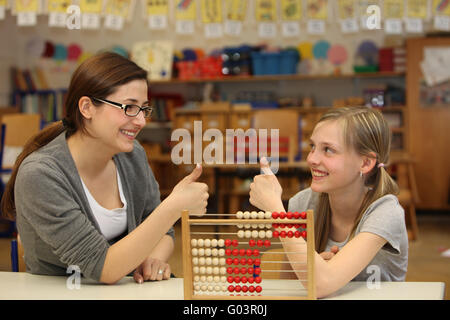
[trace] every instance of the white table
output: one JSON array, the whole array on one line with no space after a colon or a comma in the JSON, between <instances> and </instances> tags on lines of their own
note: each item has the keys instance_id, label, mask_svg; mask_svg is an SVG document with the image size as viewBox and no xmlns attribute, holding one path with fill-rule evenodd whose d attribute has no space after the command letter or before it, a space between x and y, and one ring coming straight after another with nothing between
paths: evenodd
<instances>
[{"instance_id":1,"label":"white table","mask_svg":"<svg viewBox=\"0 0 450 320\"><path fill-rule=\"evenodd\" d=\"M17 273L11 272L0 272L0 300L119 300L183 300L183 278L174 278L169 280L139 284L135 283L132 277L126 277L114 285L104 285L83 278L78 288L69 289L67 283L68 277L40 276L21 272ZM445 286L443 282L381 282L379 289L369 289L365 282L351 282L327 299L350 300L443 300ZM295 280L264 280L269 283L273 281L284 282L278 287L289 288L296 287L299 282ZM70 284L74 284L73 280Z\"/></svg>"}]
</instances>

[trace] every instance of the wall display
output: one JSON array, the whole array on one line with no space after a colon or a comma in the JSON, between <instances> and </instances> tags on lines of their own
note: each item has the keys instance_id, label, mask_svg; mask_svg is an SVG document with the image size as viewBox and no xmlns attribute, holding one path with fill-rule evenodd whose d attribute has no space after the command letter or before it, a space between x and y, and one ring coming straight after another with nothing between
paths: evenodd
<instances>
[{"instance_id":1,"label":"wall display","mask_svg":"<svg viewBox=\"0 0 450 320\"><path fill-rule=\"evenodd\" d=\"M168 28L168 19L169 5L167 0L161 0L157 1L153 0L142 0L143 5L146 7L146 12L148 19L148 25L150 29L155 30L160 30Z\"/></svg>"},{"instance_id":2,"label":"wall display","mask_svg":"<svg viewBox=\"0 0 450 320\"><path fill-rule=\"evenodd\" d=\"M444 0L433 0L432 3L432 11L434 15L434 27L436 30L449 31L450 31L450 1Z\"/></svg>"},{"instance_id":3,"label":"wall display","mask_svg":"<svg viewBox=\"0 0 450 320\"><path fill-rule=\"evenodd\" d=\"M3 20L5 17L5 12L8 4L7 0L0 0L0 20Z\"/></svg>"},{"instance_id":4,"label":"wall display","mask_svg":"<svg viewBox=\"0 0 450 320\"><path fill-rule=\"evenodd\" d=\"M148 80L171 80L171 75L173 56L173 43L169 41L147 41L145 42L139 42L134 44L131 53L131 59L137 64L148 72Z\"/></svg>"},{"instance_id":5,"label":"wall display","mask_svg":"<svg viewBox=\"0 0 450 320\"><path fill-rule=\"evenodd\" d=\"M356 16L357 15L356 6L355 0L338 0L336 3L337 7L337 11L336 15L339 20L342 33L353 33L358 31L359 27Z\"/></svg>"},{"instance_id":6,"label":"wall display","mask_svg":"<svg viewBox=\"0 0 450 320\"><path fill-rule=\"evenodd\" d=\"M109 29L118 30L122 29L125 21L129 20L133 14L135 1L133 0L105 0L104 15L105 15L104 24L105 28Z\"/></svg>"},{"instance_id":7,"label":"wall display","mask_svg":"<svg viewBox=\"0 0 450 320\"><path fill-rule=\"evenodd\" d=\"M320 1L312 0L306 0L306 16L308 20L307 25L307 29L308 33L313 34L324 34L326 30L325 26L325 22L328 18L328 11L329 9L327 0L318 0Z\"/></svg>"},{"instance_id":8,"label":"wall display","mask_svg":"<svg viewBox=\"0 0 450 320\"><path fill-rule=\"evenodd\" d=\"M176 32L179 34L193 34L195 30L195 21L197 17L196 6L196 0L176 0L175 8L176 28Z\"/></svg>"},{"instance_id":9,"label":"wall display","mask_svg":"<svg viewBox=\"0 0 450 320\"><path fill-rule=\"evenodd\" d=\"M406 0L406 8L405 27L406 31L412 33L423 33L423 20L428 17L428 0Z\"/></svg>"},{"instance_id":10,"label":"wall display","mask_svg":"<svg viewBox=\"0 0 450 320\"><path fill-rule=\"evenodd\" d=\"M67 14L67 10L70 5L72 4L72 0L47 0L48 23L49 27L66 27Z\"/></svg>"},{"instance_id":11,"label":"wall display","mask_svg":"<svg viewBox=\"0 0 450 320\"><path fill-rule=\"evenodd\" d=\"M204 26L205 38L219 38L223 36L222 21L222 0L201 0L202 19Z\"/></svg>"},{"instance_id":12,"label":"wall display","mask_svg":"<svg viewBox=\"0 0 450 320\"><path fill-rule=\"evenodd\" d=\"M41 12L40 0L15 0L13 8L13 14L17 14L17 24L20 26L33 26L37 24L37 14Z\"/></svg>"},{"instance_id":13,"label":"wall display","mask_svg":"<svg viewBox=\"0 0 450 320\"><path fill-rule=\"evenodd\" d=\"M255 16L258 23L258 33L261 38L275 38L277 34L277 29L276 25L277 17L277 0L256 0L255 5Z\"/></svg>"},{"instance_id":14,"label":"wall display","mask_svg":"<svg viewBox=\"0 0 450 320\"><path fill-rule=\"evenodd\" d=\"M280 4L281 6L280 11L281 9L282 31L282 35L285 37L298 37L300 34L300 28L299 21L301 21L303 12L302 7L302 0L282 0Z\"/></svg>"},{"instance_id":15,"label":"wall display","mask_svg":"<svg viewBox=\"0 0 450 320\"><path fill-rule=\"evenodd\" d=\"M386 34L402 34L403 30L403 20L405 12L404 7L404 2L396 0L384 0L384 5L383 10L384 8L385 30Z\"/></svg>"},{"instance_id":16,"label":"wall display","mask_svg":"<svg viewBox=\"0 0 450 320\"><path fill-rule=\"evenodd\" d=\"M230 35L235 36L239 36L242 31L242 24L246 18L247 12L247 5L248 1L244 0L226 0L225 5L226 16L225 20L224 29L224 33Z\"/></svg>"},{"instance_id":17,"label":"wall display","mask_svg":"<svg viewBox=\"0 0 450 320\"><path fill-rule=\"evenodd\" d=\"M102 13L103 1L101 0L80 0L81 18L81 27L84 29L98 29L100 26L100 14Z\"/></svg>"}]
</instances>

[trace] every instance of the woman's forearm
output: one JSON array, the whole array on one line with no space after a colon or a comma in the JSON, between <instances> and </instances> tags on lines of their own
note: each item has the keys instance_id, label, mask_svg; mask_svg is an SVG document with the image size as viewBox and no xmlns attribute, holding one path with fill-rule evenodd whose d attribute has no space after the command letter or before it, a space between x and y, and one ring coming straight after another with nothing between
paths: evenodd
<instances>
[{"instance_id":1,"label":"woman's forearm","mask_svg":"<svg viewBox=\"0 0 450 320\"><path fill-rule=\"evenodd\" d=\"M150 258L154 258L162 261L167 262L172 254L174 249L174 241L172 237L166 234L163 237L160 241L156 246L149 256Z\"/></svg>"},{"instance_id":2,"label":"woman's forearm","mask_svg":"<svg viewBox=\"0 0 450 320\"><path fill-rule=\"evenodd\" d=\"M170 246L168 241L162 239L166 239L165 235L178 219L180 215L177 211L180 210L167 198L134 230L125 237L110 247L107 253L101 276L100 281L104 283L111 284L115 283L138 267L156 249L156 253L161 254L162 248L168 248ZM163 247L159 248L159 243Z\"/></svg>"}]
</instances>

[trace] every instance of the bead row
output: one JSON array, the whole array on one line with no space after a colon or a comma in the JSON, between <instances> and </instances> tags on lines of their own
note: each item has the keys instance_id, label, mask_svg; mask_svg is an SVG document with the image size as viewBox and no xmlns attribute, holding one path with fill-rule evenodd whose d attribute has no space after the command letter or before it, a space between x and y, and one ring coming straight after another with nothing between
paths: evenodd
<instances>
[{"instance_id":1,"label":"bead row","mask_svg":"<svg viewBox=\"0 0 450 320\"><path fill-rule=\"evenodd\" d=\"M259 284L260 282L261 284L262 278L258 276L257 277L237 276L228 276L227 278L227 282L230 283L234 283L232 282L239 283L247 283L247 282L251 284L255 283Z\"/></svg>"},{"instance_id":2,"label":"bead row","mask_svg":"<svg viewBox=\"0 0 450 320\"><path fill-rule=\"evenodd\" d=\"M264 212L260 211L258 212L254 211L250 212L249 211L241 212L243 211L238 211L236 214L236 218L239 219L269 219L272 217L272 213L268 211Z\"/></svg>"},{"instance_id":3,"label":"bead row","mask_svg":"<svg viewBox=\"0 0 450 320\"><path fill-rule=\"evenodd\" d=\"M236 258L227 258L225 261L227 265L233 265L231 264L238 265L240 264L243 265L249 264L248 265L260 266L261 262L261 260L257 258L256 259L248 258L240 258L242 259Z\"/></svg>"},{"instance_id":4,"label":"bead row","mask_svg":"<svg viewBox=\"0 0 450 320\"><path fill-rule=\"evenodd\" d=\"M266 231L262 230L259 231L255 230L251 231L249 230L243 231L245 230L239 230L237 233L238 238L272 238L273 236L273 232L270 230Z\"/></svg>"},{"instance_id":5,"label":"bead row","mask_svg":"<svg viewBox=\"0 0 450 320\"><path fill-rule=\"evenodd\" d=\"M243 293L250 292L255 292L259 293L262 291L262 287L260 286L248 286L244 285L242 286L238 285L234 286L233 285L229 285L228 287L228 291L231 292L240 292L242 291Z\"/></svg>"},{"instance_id":6,"label":"bead row","mask_svg":"<svg viewBox=\"0 0 450 320\"><path fill-rule=\"evenodd\" d=\"M225 254L225 250L223 249L219 249L213 248L215 249L205 248L207 249L201 248L192 248L191 250L192 256L224 256Z\"/></svg>"},{"instance_id":7,"label":"bead row","mask_svg":"<svg viewBox=\"0 0 450 320\"><path fill-rule=\"evenodd\" d=\"M224 247L225 243L223 239L191 239L191 245L194 247Z\"/></svg>"},{"instance_id":8,"label":"bead row","mask_svg":"<svg viewBox=\"0 0 450 320\"><path fill-rule=\"evenodd\" d=\"M242 256L246 256L244 255L251 256L258 256L260 253L261 252L257 249L236 249L230 250L232 249L226 249L225 251L225 255L228 256L232 255L235 256L239 255Z\"/></svg>"},{"instance_id":9,"label":"bead row","mask_svg":"<svg viewBox=\"0 0 450 320\"><path fill-rule=\"evenodd\" d=\"M210 275L214 274L215 275L224 275L228 272L227 271L225 267L213 267L207 266L209 267L200 266L202 267L196 266L194 266L193 269L194 274L205 274Z\"/></svg>"},{"instance_id":10,"label":"bead row","mask_svg":"<svg viewBox=\"0 0 450 320\"><path fill-rule=\"evenodd\" d=\"M236 274L236 275L240 273L242 274L246 274L247 273L253 275L259 275L261 272L261 268L259 267L254 267L256 268L251 267L245 268L247 267L240 267L242 268L237 267L233 268L234 267L229 267L227 268L226 269L226 273L229 274Z\"/></svg>"},{"instance_id":11,"label":"bead row","mask_svg":"<svg viewBox=\"0 0 450 320\"><path fill-rule=\"evenodd\" d=\"M197 258L199 257L193 257L192 259L193 265L206 265L210 266L211 265L215 266L224 265L226 264L226 262L225 258L216 258L206 257L208 258L203 257Z\"/></svg>"},{"instance_id":12,"label":"bead row","mask_svg":"<svg viewBox=\"0 0 450 320\"><path fill-rule=\"evenodd\" d=\"M273 212L270 216L274 219L286 219L284 218L291 219L306 219L307 215L307 213L305 212Z\"/></svg>"},{"instance_id":13,"label":"bead row","mask_svg":"<svg viewBox=\"0 0 450 320\"><path fill-rule=\"evenodd\" d=\"M194 278L194 282L204 282L213 283L211 282L219 283L223 283L227 282L227 280L226 276L222 275L223 276L215 276L195 275Z\"/></svg>"}]
</instances>

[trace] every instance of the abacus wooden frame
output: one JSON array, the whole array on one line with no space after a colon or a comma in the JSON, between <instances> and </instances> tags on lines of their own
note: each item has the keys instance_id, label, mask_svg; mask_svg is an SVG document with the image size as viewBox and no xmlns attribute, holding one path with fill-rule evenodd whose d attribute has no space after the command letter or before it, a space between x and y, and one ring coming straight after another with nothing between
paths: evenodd
<instances>
[{"instance_id":1,"label":"abacus wooden frame","mask_svg":"<svg viewBox=\"0 0 450 320\"><path fill-rule=\"evenodd\" d=\"M182 213L182 251L183 263L184 285L184 299L187 300L274 300L311 300L316 299L314 267L315 252L314 233L314 218L312 210L307 210L307 215L306 219L219 219L213 219L191 218L188 211L184 210ZM307 252L307 296L253 296L211 295L194 295L193 268L192 264L191 243L191 224L195 223L212 224L224 223L228 224L263 223L285 223L287 222L295 224L306 224L307 240L306 238Z\"/></svg>"}]
</instances>

